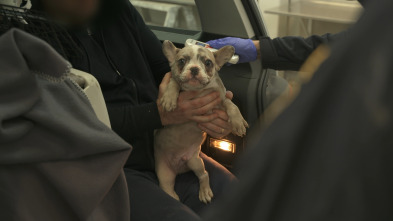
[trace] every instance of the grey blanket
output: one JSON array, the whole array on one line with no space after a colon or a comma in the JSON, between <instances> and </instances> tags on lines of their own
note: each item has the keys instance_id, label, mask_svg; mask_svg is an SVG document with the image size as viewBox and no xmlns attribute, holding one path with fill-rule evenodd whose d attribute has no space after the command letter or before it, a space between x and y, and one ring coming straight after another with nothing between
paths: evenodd
<instances>
[{"instance_id":1,"label":"grey blanket","mask_svg":"<svg viewBox=\"0 0 393 221\"><path fill-rule=\"evenodd\" d=\"M126 183L122 169L132 148L97 119L87 98L79 87L67 77L71 66L47 44L38 39L18 30L11 30L0 37L0 220L8 221L17 220L41 221L102 220L122 221L129 220L129 203Z\"/></svg>"}]
</instances>

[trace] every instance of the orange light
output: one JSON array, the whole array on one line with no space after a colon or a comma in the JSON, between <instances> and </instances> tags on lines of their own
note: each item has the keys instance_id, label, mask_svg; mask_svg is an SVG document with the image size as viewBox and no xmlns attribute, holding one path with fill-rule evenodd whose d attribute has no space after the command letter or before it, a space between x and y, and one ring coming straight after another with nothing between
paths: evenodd
<instances>
[{"instance_id":1,"label":"orange light","mask_svg":"<svg viewBox=\"0 0 393 221\"><path fill-rule=\"evenodd\" d=\"M222 140L218 139L210 138L210 147L216 148L227 152L235 153L235 149L236 145L233 143L227 140Z\"/></svg>"}]
</instances>

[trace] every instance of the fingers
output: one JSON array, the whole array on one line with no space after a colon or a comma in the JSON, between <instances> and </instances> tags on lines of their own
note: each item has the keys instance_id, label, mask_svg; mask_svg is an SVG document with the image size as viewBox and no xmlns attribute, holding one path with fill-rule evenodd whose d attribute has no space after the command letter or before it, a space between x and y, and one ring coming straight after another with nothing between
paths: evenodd
<instances>
[{"instance_id":1,"label":"fingers","mask_svg":"<svg viewBox=\"0 0 393 221\"><path fill-rule=\"evenodd\" d=\"M183 91L185 92L181 92L179 96L179 101L183 101L190 100L194 99L200 92L194 91Z\"/></svg>"},{"instance_id":2,"label":"fingers","mask_svg":"<svg viewBox=\"0 0 393 221\"><path fill-rule=\"evenodd\" d=\"M213 113L214 114L205 115L197 116L193 116L189 119L191 120L198 123L206 123L212 121L218 117L217 114Z\"/></svg>"},{"instance_id":3,"label":"fingers","mask_svg":"<svg viewBox=\"0 0 393 221\"><path fill-rule=\"evenodd\" d=\"M220 97L218 92L214 92L212 93L207 95L203 97L197 98L194 99L187 102L182 99L185 99L185 96L190 96L190 93L185 94L180 100L179 98L179 108L184 111L186 110L190 110L191 115L203 115L210 111L218 105L221 101Z\"/></svg>"},{"instance_id":4,"label":"fingers","mask_svg":"<svg viewBox=\"0 0 393 221\"><path fill-rule=\"evenodd\" d=\"M216 99L204 106L199 108L192 111L192 115L203 115L209 112L214 108L221 103L221 99L220 98L216 98Z\"/></svg>"},{"instance_id":5,"label":"fingers","mask_svg":"<svg viewBox=\"0 0 393 221\"><path fill-rule=\"evenodd\" d=\"M227 45L232 45L232 46L237 42L238 38L228 37L220 39L219 39L208 41L207 44L208 44L212 47L216 49L219 49Z\"/></svg>"},{"instance_id":6,"label":"fingers","mask_svg":"<svg viewBox=\"0 0 393 221\"><path fill-rule=\"evenodd\" d=\"M207 126L216 132L220 132L223 130L221 129L227 130L231 130L231 124L227 121L225 121L219 118L216 119L212 121L207 123L205 126Z\"/></svg>"},{"instance_id":7,"label":"fingers","mask_svg":"<svg viewBox=\"0 0 393 221\"><path fill-rule=\"evenodd\" d=\"M218 98L219 98L219 93L217 92L213 92L205 96L198 98L197 98L194 99L190 102L193 107L196 107L193 109L196 109L204 106L212 102Z\"/></svg>"},{"instance_id":8,"label":"fingers","mask_svg":"<svg viewBox=\"0 0 393 221\"><path fill-rule=\"evenodd\" d=\"M204 126L204 125L199 124L198 126L201 130L205 132L211 136L215 138L220 138L224 136L220 133L218 133L210 129L209 128Z\"/></svg>"},{"instance_id":9,"label":"fingers","mask_svg":"<svg viewBox=\"0 0 393 221\"><path fill-rule=\"evenodd\" d=\"M223 121L228 122L229 118L228 114L224 111L219 109L216 109L212 111L217 114L219 115L217 116L223 120Z\"/></svg>"},{"instance_id":10,"label":"fingers","mask_svg":"<svg viewBox=\"0 0 393 221\"><path fill-rule=\"evenodd\" d=\"M198 124L198 126L201 130L206 132L207 133L211 136L215 138L220 138L228 135L231 131L218 127L213 124L209 123L204 123L206 124Z\"/></svg>"},{"instance_id":11,"label":"fingers","mask_svg":"<svg viewBox=\"0 0 393 221\"><path fill-rule=\"evenodd\" d=\"M201 129L201 126L208 130L208 131L216 134L220 134L222 135L226 132L231 132L232 128L231 129L231 125L229 122L222 119L218 117L218 118L206 123L201 123L198 125Z\"/></svg>"},{"instance_id":12,"label":"fingers","mask_svg":"<svg viewBox=\"0 0 393 221\"><path fill-rule=\"evenodd\" d=\"M202 97L198 98L195 98L202 92L194 91L183 91L185 92L181 92L179 98L180 101L193 100L194 104L200 101L199 99L201 99L210 97L218 97L219 95L219 93L215 91L208 94Z\"/></svg>"},{"instance_id":13,"label":"fingers","mask_svg":"<svg viewBox=\"0 0 393 221\"><path fill-rule=\"evenodd\" d=\"M226 94L226 98L230 99L231 100L232 100L234 95L233 94L231 91L227 91Z\"/></svg>"},{"instance_id":14,"label":"fingers","mask_svg":"<svg viewBox=\"0 0 393 221\"><path fill-rule=\"evenodd\" d=\"M216 113L218 117L211 121L204 123L199 123L198 126L200 129L206 132L211 136L213 137L220 138L228 135L232 130L231 124L228 122L229 118L229 117L226 112L222 110L217 109L212 111L215 115Z\"/></svg>"},{"instance_id":15,"label":"fingers","mask_svg":"<svg viewBox=\"0 0 393 221\"><path fill-rule=\"evenodd\" d=\"M218 110L214 110L222 101L219 92L213 92L202 97L197 98L193 98L201 92L192 92L188 91L186 92L182 92L178 100L178 106L177 111L185 116L190 120L199 123L204 123L211 122L215 127L211 126L210 130L213 131L220 132L224 127L224 130L231 130L230 126L228 122L229 117L225 111L217 109ZM233 96L231 92L228 92L228 98Z\"/></svg>"},{"instance_id":16,"label":"fingers","mask_svg":"<svg viewBox=\"0 0 393 221\"><path fill-rule=\"evenodd\" d=\"M210 122L206 122L208 123L198 124L216 133L221 134L225 129Z\"/></svg>"}]
</instances>

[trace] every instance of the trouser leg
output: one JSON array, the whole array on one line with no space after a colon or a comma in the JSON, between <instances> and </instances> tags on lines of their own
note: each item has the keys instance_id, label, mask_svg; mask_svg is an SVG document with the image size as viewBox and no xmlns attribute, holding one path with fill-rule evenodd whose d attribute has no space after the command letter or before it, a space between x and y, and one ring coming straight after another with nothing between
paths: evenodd
<instances>
[{"instance_id":1,"label":"trouser leg","mask_svg":"<svg viewBox=\"0 0 393 221\"><path fill-rule=\"evenodd\" d=\"M180 202L174 199L163 191L159 186L157 178L155 174L151 172L140 172L129 169L124 169L128 185L130 201L131 221L200 221L199 216L195 214L192 210Z\"/></svg>"},{"instance_id":2,"label":"trouser leg","mask_svg":"<svg viewBox=\"0 0 393 221\"><path fill-rule=\"evenodd\" d=\"M201 214L202 210L208 209L210 204L205 204L199 200L199 180L195 174L191 171L184 174L178 175L176 180L175 187L176 193L180 196L180 201L186 205L198 214ZM236 177L229 171L227 169L211 158L202 153L200 155L205 165L205 168L209 175L210 181L210 185L214 195L212 202L219 198L223 194L225 194L226 189L237 182Z\"/></svg>"}]
</instances>

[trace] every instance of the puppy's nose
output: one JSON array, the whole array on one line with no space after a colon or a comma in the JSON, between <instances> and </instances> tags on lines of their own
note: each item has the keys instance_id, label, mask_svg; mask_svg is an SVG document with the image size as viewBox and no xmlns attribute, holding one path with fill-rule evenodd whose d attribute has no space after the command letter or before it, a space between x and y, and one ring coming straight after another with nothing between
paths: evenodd
<instances>
[{"instance_id":1,"label":"puppy's nose","mask_svg":"<svg viewBox=\"0 0 393 221\"><path fill-rule=\"evenodd\" d=\"M190 68L190 69L192 77L193 76L197 76L199 73L199 68L197 67L194 67Z\"/></svg>"}]
</instances>

